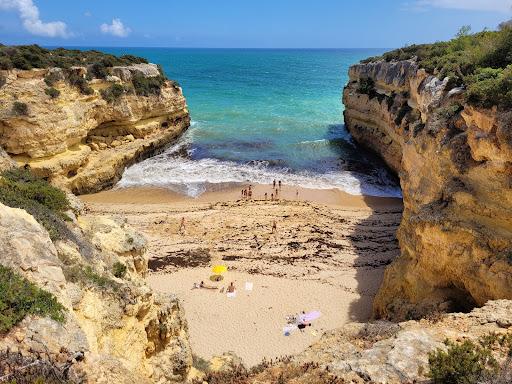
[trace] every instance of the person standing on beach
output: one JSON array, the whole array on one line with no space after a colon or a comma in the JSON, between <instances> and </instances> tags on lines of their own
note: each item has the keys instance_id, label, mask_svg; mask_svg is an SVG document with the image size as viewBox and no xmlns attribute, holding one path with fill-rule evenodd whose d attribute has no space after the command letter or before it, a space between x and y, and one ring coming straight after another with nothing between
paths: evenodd
<instances>
[{"instance_id":1,"label":"person standing on beach","mask_svg":"<svg viewBox=\"0 0 512 384\"><path fill-rule=\"evenodd\" d=\"M275 194L271 193L271 201L274 201L274 195Z\"/></svg>"},{"instance_id":2,"label":"person standing on beach","mask_svg":"<svg viewBox=\"0 0 512 384\"><path fill-rule=\"evenodd\" d=\"M276 187L276 181L274 178L273 183L273 189L277 188Z\"/></svg>"},{"instance_id":3,"label":"person standing on beach","mask_svg":"<svg viewBox=\"0 0 512 384\"><path fill-rule=\"evenodd\" d=\"M248 199L251 200L252 200L252 191L249 186L248 195Z\"/></svg>"},{"instance_id":4,"label":"person standing on beach","mask_svg":"<svg viewBox=\"0 0 512 384\"><path fill-rule=\"evenodd\" d=\"M179 233L182 235L184 234L185 230L185 219L186 218L182 217L179 229Z\"/></svg>"},{"instance_id":5,"label":"person standing on beach","mask_svg":"<svg viewBox=\"0 0 512 384\"><path fill-rule=\"evenodd\" d=\"M268 195L266 192L264 195L265 202L267 200L268 196Z\"/></svg>"},{"instance_id":6,"label":"person standing on beach","mask_svg":"<svg viewBox=\"0 0 512 384\"><path fill-rule=\"evenodd\" d=\"M278 199L278 189L276 189L275 192L275 197L277 201Z\"/></svg>"},{"instance_id":7,"label":"person standing on beach","mask_svg":"<svg viewBox=\"0 0 512 384\"><path fill-rule=\"evenodd\" d=\"M282 185L281 181L280 179L278 183L279 189L281 189Z\"/></svg>"},{"instance_id":8,"label":"person standing on beach","mask_svg":"<svg viewBox=\"0 0 512 384\"><path fill-rule=\"evenodd\" d=\"M297 188L296 193L296 200L298 200L299 196L299 191Z\"/></svg>"},{"instance_id":9,"label":"person standing on beach","mask_svg":"<svg viewBox=\"0 0 512 384\"><path fill-rule=\"evenodd\" d=\"M278 233L277 232L277 224L275 220L273 220L272 227L272 234Z\"/></svg>"}]
</instances>

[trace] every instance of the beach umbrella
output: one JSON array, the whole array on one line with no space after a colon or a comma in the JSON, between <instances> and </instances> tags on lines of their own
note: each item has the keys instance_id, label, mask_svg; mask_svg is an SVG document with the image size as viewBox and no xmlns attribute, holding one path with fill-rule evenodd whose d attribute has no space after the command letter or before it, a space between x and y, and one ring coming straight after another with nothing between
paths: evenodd
<instances>
[{"instance_id":1,"label":"beach umbrella","mask_svg":"<svg viewBox=\"0 0 512 384\"><path fill-rule=\"evenodd\" d=\"M321 312L319 311L313 311L308 313L307 313L304 315L302 315L302 318L304 322L310 322L317 319L321 316Z\"/></svg>"},{"instance_id":2,"label":"beach umbrella","mask_svg":"<svg viewBox=\"0 0 512 384\"><path fill-rule=\"evenodd\" d=\"M217 265L213 266L212 270L214 274L219 275L223 274L223 273L227 272L227 267L223 265Z\"/></svg>"}]
</instances>

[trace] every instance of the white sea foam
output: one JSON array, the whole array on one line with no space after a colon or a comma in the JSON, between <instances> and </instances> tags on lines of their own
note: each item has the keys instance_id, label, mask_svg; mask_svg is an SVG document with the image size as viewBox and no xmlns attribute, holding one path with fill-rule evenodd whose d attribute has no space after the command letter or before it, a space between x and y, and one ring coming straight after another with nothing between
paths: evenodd
<instances>
[{"instance_id":1,"label":"white sea foam","mask_svg":"<svg viewBox=\"0 0 512 384\"><path fill-rule=\"evenodd\" d=\"M163 187L195 197L205 192L209 185L223 183L241 183L270 184L274 179L281 180L284 184L308 188L323 189L338 189L354 195L382 196L387 197L401 197L401 192L399 188L386 178L385 172L380 175L378 184L374 176L363 175L345 171L318 173L304 171L300 172L293 172L285 168L277 169L269 166L267 161L254 161L249 164L241 164L233 162L209 158L194 160L180 155L186 150L190 156L193 152L191 146L198 122L192 122L191 127L176 144L168 148L164 153L129 167L118 184L117 188L148 186Z\"/></svg>"}]
</instances>

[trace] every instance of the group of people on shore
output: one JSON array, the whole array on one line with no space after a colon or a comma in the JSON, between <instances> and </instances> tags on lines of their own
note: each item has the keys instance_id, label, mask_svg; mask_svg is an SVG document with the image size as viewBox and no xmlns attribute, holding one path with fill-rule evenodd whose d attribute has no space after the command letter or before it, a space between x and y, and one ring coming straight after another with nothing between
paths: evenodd
<instances>
[{"instance_id":1,"label":"group of people on shore","mask_svg":"<svg viewBox=\"0 0 512 384\"><path fill-rule=\"evenodd\" d=\"M283 185L281 180L276 181L274 178L272 186L272 190L270 194L270 201L275 201L280 199L281 191ZM252 200L253 192L252 184L247 187L241 190L242 199L247 200ZM268 192L264 192L264 200L269 200L269 196ZM299 192L297 188L296 193L296 200L298 200Z\"/></svg>"}]
</instances>

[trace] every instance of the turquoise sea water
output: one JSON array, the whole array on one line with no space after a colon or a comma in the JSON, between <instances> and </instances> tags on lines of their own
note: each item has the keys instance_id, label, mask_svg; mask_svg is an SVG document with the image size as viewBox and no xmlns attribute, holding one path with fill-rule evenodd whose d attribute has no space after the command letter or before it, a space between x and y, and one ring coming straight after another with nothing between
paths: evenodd
<instances>
[{"instance_id":1,"label":"turquoise sea water","mask_svg":"<svg viewBox=\"0 0 512 384\"><path fill-rule=\"evenodd\" d=\"M394 180L379 160L354 144L343 126L341 95L343 87L348 80L348 67L363 58L379 54L383 50L369 49L311 50L119 48L100 48L104 51L116 54L131 54L145 57L150 61L162 65L167 75L181 84L190 109L192 126L182 139L163 154L147 160L128 169L119 185L124 186L150 185L163 186L192 195L200 194L213 184L228 182L251 182L268 183L277 178L288 184L320 188L338 188L354 194L399 196L400 192Z\"/></svg>"}]
</instances>

